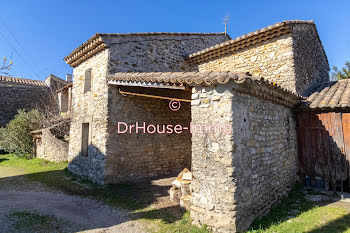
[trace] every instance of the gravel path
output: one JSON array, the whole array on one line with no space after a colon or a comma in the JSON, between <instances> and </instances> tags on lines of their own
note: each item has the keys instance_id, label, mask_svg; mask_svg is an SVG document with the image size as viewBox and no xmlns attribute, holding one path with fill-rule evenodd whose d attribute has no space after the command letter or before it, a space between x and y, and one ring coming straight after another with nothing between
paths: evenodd
<instances>
[{"instance_id":1,"label":"gravel path","mask_svg":"<svg viewBox=\"0 0 350 233\"><path fill-rule=\"evenodd\" d=\"M132 232L143 232L141 224L129 219L127 211L123 210L115 209L88 198L84 198L58 193L47 192L25 191L0 190L0 232L6 232L10 228L10 224L7 219L6 215L13 212L22 211L33 211L45 215L52 215L59 219L63 220L70 223L75 226L74 229L78 229L78 231L91 232L121 232L125 233Z\"/></svg>"}]
</instances>

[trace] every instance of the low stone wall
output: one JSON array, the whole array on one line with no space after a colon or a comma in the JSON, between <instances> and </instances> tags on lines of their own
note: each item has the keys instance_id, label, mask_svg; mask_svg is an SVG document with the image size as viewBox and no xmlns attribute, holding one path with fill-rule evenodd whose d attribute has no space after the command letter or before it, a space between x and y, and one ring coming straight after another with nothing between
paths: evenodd
<instances>
[{"instance_id":1,"label":"low stone wall","mask_svg":"<svg viewBox=\"0 0 350 233\"><path fill-rule=\"evenodd\" d=\"M53 135L50 129L43 129L42 132L41 138L41 142L37 142L36 149L36 157L55 162L67 161L68 159L68 142L65 141L57 138Z\"/></svg>"},{"instance_id":2,"label":"low stone wall","mask_svg":"<svg viewBox=\"0 0 350 233\"><path fill-rule=\"evenodd\" d=\"M234 87L238 85L231 82L225 85L214 87L193 88L192 103L192 124L219 125L232 125L232 133L213 133L192 135L192 171L194 179L192 183L192 199L191 216L195 224L207 224L210 229L219 232L244 231L256 217L266 213L272 205L276 203L287 194L296 179L297 166L296 161L297 156L295 122L290 108L246 94L238 92Z\"/></svg>"}]
</instances>

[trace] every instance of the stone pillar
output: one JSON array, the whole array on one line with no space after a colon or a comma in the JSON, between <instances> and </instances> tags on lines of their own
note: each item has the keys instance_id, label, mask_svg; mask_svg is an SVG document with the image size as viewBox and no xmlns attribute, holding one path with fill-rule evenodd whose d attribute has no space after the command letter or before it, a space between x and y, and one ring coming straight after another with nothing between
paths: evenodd
<instances>
[{"instance_id":1,"label":"stone pillar","mask_svg":"<svg viewBox=\"0 0 350 233\"><path fill-rule=\"evenodd\" d=\"M236 225L235 221L236 211L236 206L234 194L236 187L236 182L233 176L233 161L232 152L234 148L232 130L232 93L226 84L215 87L194 87L192 91L191 111L192 117L192 170L194 178L192 182L192 197L191 216L193 220L193 224L198 225L206 224L209 229L220 232L236 231ZM216 130L221 126L223 131L221 133ZM210 125L210 131L207 130Z\"/></svg>"}]
</instances>

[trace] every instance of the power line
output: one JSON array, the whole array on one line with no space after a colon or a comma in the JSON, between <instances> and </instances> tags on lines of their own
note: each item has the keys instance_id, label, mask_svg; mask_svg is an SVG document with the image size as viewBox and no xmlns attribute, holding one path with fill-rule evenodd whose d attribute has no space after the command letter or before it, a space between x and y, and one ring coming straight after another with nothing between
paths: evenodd
<instances>
[{"instance_id":1,"label":"power line","mask_svg":"<svg viewBox=\"0 0 350 233\"><path fill-rule=\"evenodd\" d=\"M17 39L10 29L6 22L0 17L0 21L5 27L14 40L19 46L25 54L29 57L30 61L32 61L34 65L38 70L41 74L42 73L40 68L31 55L22 45Z\"/></svg>"},{"instance_id":2,"label":"power line","mask_svg":"<svg viewBox=\"0 0 350 233\"><path fill-rule=\"evenodd\" d=\"M31 55L30 55L16 38L7 25L4 20L0 17L0 23L2 23L4 29L5 28L6 29L8 33L12 38L12 40L16 43L12 44L10 40L11 38L5 36L5 34L0 31L0 34L13 50L23 61L23 62L32 67L34 66L39 72L40 73L42 73L39 67L34 61L34 60ZM40 75L33 69L32 72L38 79L41 79ZM29 57L29 63L27 60L24 55L26 55L28 59ZM23 54L19 51L20 50L22 50ZM18 47L19 49L19 50L17 49ZM17 42L17 47L16 45ZM31 63L33 64L28 64Z\"/></svg>"}]
</instances>

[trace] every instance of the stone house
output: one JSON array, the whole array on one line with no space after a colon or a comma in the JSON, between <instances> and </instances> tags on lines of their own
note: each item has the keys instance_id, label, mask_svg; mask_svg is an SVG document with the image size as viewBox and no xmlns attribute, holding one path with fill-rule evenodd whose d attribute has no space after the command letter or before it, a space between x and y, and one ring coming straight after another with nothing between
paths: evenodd
<instances>
[{"instance_id":1,"label":"stone house","mask_svg":"<svg viewBox=\"0 0 350 233\"><path fill-rule=\"evenodd\" d=\"M71 112L72 98L72 91L73 83L71 83L61 88L56 91L57 94L58 106L60 114L69 117Z\"/></svg>"},{"instance_id":2,"label":"stone house","mask_svg":"<svg viewBox=\"0 0 350 233\"><path fill-rule=\"evenodd\" d=\"M191 215L194 224L206 224L210 229L220 232L232 232L245 230L257 216L264 214L287 193L298 179L297 140L296 123L294 110L309 90L328 80L329 65L315 25L312 21L285 21L231 40L227 35L220 33L145 33L123 34L96 34L65 58L66 62L73 67L72 108L69 149L69 170L96 183L105 184L131 181L137 179L177 173L185 167L190 168L193 174ZM169 109L169 100L180 100L181 109Z\"/></svg>"},{"instance_id":3,"label":"stone house","mask_svg":"<svg viewBox=\"0 0 350 233\"><path fill-rule=\"evenodd\" d=\"M56 101L56 90L68 84L66 81L56 76L51 74L43 81L20 78L4 76L0 76L0 100L1 98L0 107L0 127L4 127L8 122L12 120L17 113L19 109L24 109L29 110L35 108L45 108L48 106L53 106L54 108L57 106Z\"/></svg>"}]
</instances>

